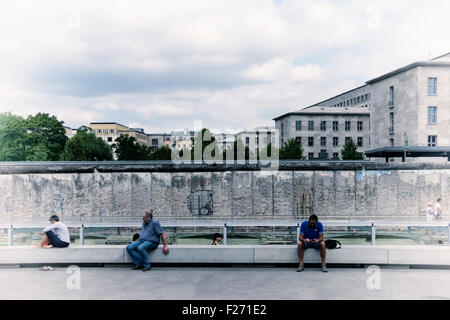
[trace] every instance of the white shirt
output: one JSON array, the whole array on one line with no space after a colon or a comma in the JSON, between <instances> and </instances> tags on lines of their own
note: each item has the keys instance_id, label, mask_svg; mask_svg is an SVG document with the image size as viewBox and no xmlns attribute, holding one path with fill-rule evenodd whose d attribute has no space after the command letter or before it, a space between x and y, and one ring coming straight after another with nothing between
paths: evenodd
<instances>
[{"instance_id":1,"label":"white shirt","mask_svg":"<svg viewBox=\"0 0 450 320\"><path fill-rule=\"evenodd\" d=\"M59 221L58 221L44 228L42 232L44 233L49 231L53 231L58 238L62 241L68 243L70 243L70 238L68 229L66 225Z\"/></svg>"},{"instance_id":2,"label":"white shirt","mask_svg":"<svg viewBox=\"0 0 450 320\"><path fill-rule=\"evenodd\" d=\"M434 213L436 216L441 213L440 211L440 207L441 207L440 203L436 203L434 207Z\"/></svg>"}]
</instances>

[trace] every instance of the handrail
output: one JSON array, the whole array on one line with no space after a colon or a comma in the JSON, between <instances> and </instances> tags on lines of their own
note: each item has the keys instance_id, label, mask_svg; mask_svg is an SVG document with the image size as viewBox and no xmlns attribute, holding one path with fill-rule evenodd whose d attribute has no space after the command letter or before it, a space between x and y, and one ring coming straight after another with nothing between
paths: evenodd
<instances>
[{"instance_id":1,"label":"handrail","mask_svg":"<svg viewBox=\"0 0 450 320\"><path fill-rule=\"evenodd\" d=\"M228 228L237 227L296 227L297 239L300 232L300 227L301 221L291 220L253 220L229 221L225 220L213 221L199 221L193 220L191 221L162 221L161 224L164 227L210 227L223 228L224 237L223 238L225 246L227 243L227 232ZM444 221L422 222L418 221L402 222L378 221L355 221L351 222L345 221L321 221L324 227L371 227L371 244L376 245L376 229L382 227L448 227L448 243L450 246L450 221ZM143 224L140 222L81 222L77 223L67 223L66 226L70 228L79 228L80 245L84 245L84 229L89 228L115 228L132 227L139 228ZM13 246L13 239L14 229L41 229L43 225L29 224L0 224L0 229L8 229L8 246Z\"/></svg>"}]
</instances>

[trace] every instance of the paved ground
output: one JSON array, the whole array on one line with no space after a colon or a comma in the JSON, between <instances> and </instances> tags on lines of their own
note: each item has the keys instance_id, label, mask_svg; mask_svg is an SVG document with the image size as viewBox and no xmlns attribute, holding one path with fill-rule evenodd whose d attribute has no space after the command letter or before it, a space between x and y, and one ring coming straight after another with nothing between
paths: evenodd
<instances>
[{"instance_id":1,"label":"paved ground","mask_svg":"<svg viewBox=\"0 0 450 320\"><path fill-rule=\"evenodd\" d=\"M36 268L0 268L0 299L176 299L210 299L219 300L246 299L250 300L269 299L273 300L284 299L450 299L450 270L410 269L379 269L380 281L376 281L378 273L368 273L366 269L345 268L330 268L328 273L323 273L315 268L308 268L302 273L295 272L295 268L233 268L173 267L155 267L150 272L134 271L124 268L80 268L80 289L77 289L76 272L69 274L66 268L61 267L51 271L40 271ZM67 282L74 288L68 288ZM376 289L379 283L381 289Z\"/></svg>"}]
</instances>

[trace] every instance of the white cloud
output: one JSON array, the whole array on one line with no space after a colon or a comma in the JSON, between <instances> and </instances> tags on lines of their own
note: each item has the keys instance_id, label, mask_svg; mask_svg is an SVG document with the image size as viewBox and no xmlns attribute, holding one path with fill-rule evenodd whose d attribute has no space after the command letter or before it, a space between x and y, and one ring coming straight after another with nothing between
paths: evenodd
<instances>
[{"instance_id":1,"label":"white cloud","mask_svg":"<svg viewBox=\"0 0 450 320\"><path fill-rule=\"evenodd\" d=\"M202 120L204 125L224 130L274 124L271 119L279 114L298 109L362 84L367 80L398 67L449 51L448 40L450 2L438 0L431 5L427 2L379 0L370 3L353 0L349 1L248 0L146 1L142 0L118 1L75 1L42 0L38 4L20 1L0 2L0 111L11 111L23 115L39 112L53 113L73 127L95 121L113 121L136 124L150 131L192 127L195 120Z\"/></svg>"}]
</instances>

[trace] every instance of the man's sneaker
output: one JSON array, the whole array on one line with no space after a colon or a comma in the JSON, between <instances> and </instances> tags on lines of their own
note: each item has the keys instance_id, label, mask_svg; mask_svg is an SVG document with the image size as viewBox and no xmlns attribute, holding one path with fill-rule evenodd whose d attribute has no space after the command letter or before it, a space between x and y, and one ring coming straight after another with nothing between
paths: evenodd
<instances>
[{"instance_id":1,"label":"man's sneaker","mask_svg":"<svg viewBox=\"0 0 450 320\"><path fill-rule=\"evenodd\" d=\"M149 271L153 268L151 267L146 267L148 268L143 268L142 270L143 272L148 271Z\"/></svg>"},{"instance_id":2,"label":"man's sneaker","mask_svg":"<svg viewBox=\"0 0 450 320\"><path fill-rule=\"evenodd\" d=\"M328 270L325 264L322 264L321 271L324 272L328 272Z\"/></svg>"},{"instance_id":3,"label":"man's sneaker","mask_svg":"<svg viewBox=\"0 0 450 320\"><path fill-rule=\"evenodd\" d=\"M145 267L142 265L138 266L135 266L131 269L133 270L137 270L142 269Z\"/></svg>"},{"instance_id":4,"label":"man's sneaker","mask_svg":"<svg viewBox=\"0 0 450 320\"><path fill-rule=\"evenodd\" d=\"M304 265L302 264L300 265L299 266L296 270L298 272L302 272L304 269Z\"/></svg>"}]
</instances>

